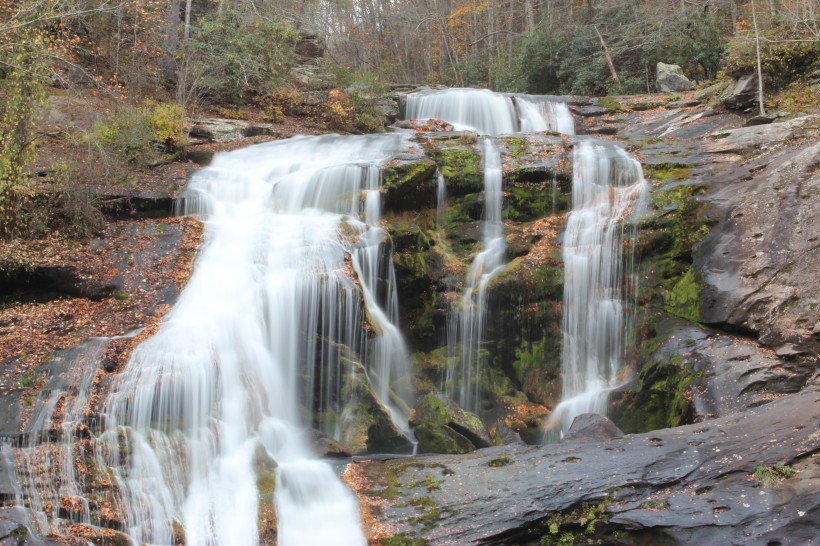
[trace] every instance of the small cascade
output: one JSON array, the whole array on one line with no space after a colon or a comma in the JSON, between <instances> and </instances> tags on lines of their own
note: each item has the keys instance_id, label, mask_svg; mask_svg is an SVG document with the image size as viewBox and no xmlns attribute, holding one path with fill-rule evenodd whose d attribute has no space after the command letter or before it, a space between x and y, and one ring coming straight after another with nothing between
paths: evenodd
<instances>
[{"instance_id":1,"label":"small cascade","mask_svg":"<svg viewBox=\"0 0 820 546\"><path fill-rule=\"evenodd\" d=\"M501 215L503 202L501 156L497 143L489 138L484 138L484 187L485 213L482 223L482 234L483 250L476 255L468 271L464 293L457 308L450 313L448 329L448 351L452 364L448 367L446 380L447 394L467 410L475 413L479 409L483 363L482 343L484 336L487 307L487 284L503 267L506 246Z\"/></svg>"},{"instance_id":2,"label":"small cascade","mask_svg":"<svg viewBox=\"0 0 820 546\"><path fill-rule=\"evenodd\" d=\"M575 135L574 121L566 103L553 100L548 98L524 95L516 95L515 99L521 122L520 132L534 132L551 131L567 135Z\"/></svg>"},{"instance_id":3,"label":"small cascade","mask_svg":"<svg viewBox=\"0 0 820 546\"><path fill-rule=\"evenodd\" d=\"M455 130L464 131L469 130L484 135L497 135L524 132L537 132L550 131L570 135L574 135L574 121L566 103L556 98L498 93L482 89L453 88L440 90L431 89L409 94L405 97L405 119L440 119L451 123Z\"/></svg>"},{"instance_id":4,"label":"small cascade","mask_svg":"<svg viewBox=\"0 0 820 546\"><path fill-rule=\"evenodd\" d=\"M442 218L447 202L446 182L443 175L439 169L436 172L437 183L436 218L436 226L441 227Z\"/></svg>"},{"instance_id":5,"label":"small cascade","mask_svg":"<svg viewBox=\"0 0 820 546\"><path fill-rule=\"evenodd\" d=\"M575 147L572 204L563 244L564 274L564 311L562 325L562 402L554 409L548 429L560 423L563 432L567 431L574 418L583 413L605 413L609 393L629 380L622 368L624 356L624 339L628 317L628 295L624 283L624 249L627 237L624 219L642 212L649 187L643 177L640 163L616 145L582 140Z\"/></svg>"},{"instance_id":6,"label":"small cascade","mask_svg":"<svg viewBox=\"0 0 820 546\"><path fill-rule=\"evenodd\" d=\"M465 290L457 305L449 312L447 333L449 364L443 387L448 396L470 411L477 412L480 405L485 354L482 346L486 328L487 302L487 284L504 266L505 242L501 217L503 202L501 158L499 147L490 137L484 139L484 214L482 222L482 241L484 248L473 260L465 280ZM456 130L470 130L488 136L523 132L551 131L569 135L574 135L574 121L566 103L546 97L497 93L487 90L454 88L439 90L430 89L405 95L404 119L440 119L451 123ZM441 176L439 180L438 216L439 220L446 190L445 182Z\"/></svg>"}]
</instances>

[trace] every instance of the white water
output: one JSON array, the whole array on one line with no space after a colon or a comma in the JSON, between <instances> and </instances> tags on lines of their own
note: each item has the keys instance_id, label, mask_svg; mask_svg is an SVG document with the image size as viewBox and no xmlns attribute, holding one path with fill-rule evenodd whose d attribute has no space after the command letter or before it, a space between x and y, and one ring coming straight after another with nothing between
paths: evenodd
<instances>
[{"instance_id":1,"label":"white water","mask_svg":"<svg viewBox=\"0 0 820 546\"><path fill-rule=\"evenodd\" d=\"M396 324L398 309L393 266L380 222L379 166L408 146L400 134L358 137L306 137L260 145L216 156L212 165L196 174L186 191L185 211L199 215L205 222L205 239L194 271L176 306L165 318L158 332L135 349L123 372L119 374L100 412L105 423L89 457L98 469L110 468L117 495L114 504L130 536L139 543L174 544L176 528L183 527L187 545L254 545L259 543L258 513L263 505L276 507L280 546L365 545L356 500L327 463L314 459L304 431L314 413L330 411L340 414L346 403L344 381L356 373L355 362L363 362L374 392L402 429L407 430L406 409L414 397L405 378L410 372L406 349ZM60 447L61 460L47 454L44 467L33 471L29 506L42 514L68 496L81 500L79 513L66 516L72 521L93 523L84 495L83 476L74 476L71 441ZM64 427L73 427L87 400L87 388L98 366L103 342L90 346L80 390L75 403L66 412ZM30 427L45 431L57 405L53 395L44 397ZM275 466L275 498L260 495L258 480L270 480ZM339 435L338 425L326 433Z\"/></svg>"},{"instance_id":2,"label":"white water","mask_svg":"<svg viewBox=\"0 0 820 546\"><path fill-rule=\"evenodd\" d=\"M564 310L562 324L562 401L555 409L550 420L566 432L576 416L585 413L605 414L609 393L626 382L622 369L627 311L626 292L623 281L625 230L623 220L628 216L642 213L648 188L639 162L617 146L584 140L577 144L574 153L572 211L569 216L563 244L564 274Z\"/></svg>"},{"instance_id":3,"label":"white water","mask_svg":"<svg viewBox=\"0 0 820 546\"><path fill-rule=\"evenodd\" d=\"M503 269L506 244L503 231L502 214L503 203L501 155L497 143L488 136L483 142L484 160L484 215L482 221L482 238L483 250L476 255L467 273L464 292L456 308L451 309L448 319L448 367L443 388L447 395L469 411L478 412L481 400L483 375L487 356L483 346L487 322L487 287L492 278ZM441 119L452 124L456 130L472 130L484 135L550 131L574 135L574 121L566 104L541 97L495 93L488 90L468 89L445 89L441 90L427 90L406 95L405 117L409 119ZM442 177L439 181L439 219L446 188L445 182Z\"/></svg>"},{"instance_id":4,"label":"white water","mask_svg":"<svg viewBox=\"0 0 820 546\"><path fill-rule=\"evenodd\" d=\"M484 184L485 214L482 224L482 234L483 250L476 255L468 271L463 295L459 303L459 308L450 314L448 329L448 355L455 364L448 367L445 385L449 396L467 410L473 412L478 411L481 395L482 374L484 367L482 349L487 311L487 285L492 278L503 269L506 244L504 236L501 214L503 201L501 155L498 146L492 139L487 138L483 140L484 156Z\"/></svg>"},{"instance_id":5,"label":"white water","mask_svg":"<svg viewBox=\"0 0 820 546\"><path fill-rule=\"evenodd\" d=\"M452 88L454 89L429 90L408 94L406 98L405 119L440 119L451 123L455 130L463 131L468 130L484 135L496 135L523 132L552 131L570 135L574 134L574 123L566 103L533 96L503 94L481 89Z\"/></svg>"}]
</instances>

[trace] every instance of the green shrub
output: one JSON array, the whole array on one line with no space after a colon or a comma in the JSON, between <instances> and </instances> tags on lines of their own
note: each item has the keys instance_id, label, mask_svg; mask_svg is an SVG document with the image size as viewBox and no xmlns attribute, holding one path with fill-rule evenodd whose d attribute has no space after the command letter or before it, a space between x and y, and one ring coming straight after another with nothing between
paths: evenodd
<instances>
[{"instance_id":1,"label":"green shrub","mask_svg":"<svg viewBox=\"0 0 820 546\"><path fill-rule=\"evenodd\" d=\"M283 77L292 65L294 57L293 47L298 39L298 32L286 22L263 19L252 13L244 13L234 9L228 8L219 13L208 14L200 17L183 49L183 59L187 61L186 68L192 74L183 74L182 78L194 90L185 92L186 96L201 96L216 102L229 102L242 104L249 98L271 92L285 81Z\"/></svg>"},{"instance_id":2,"label":"green shrub","mask_svg":"<svg viewBox=\"0 0 820 546\"><path fill-rule=\"evenodd\" d=\"M128 163L150 163L158 152L172 154L181 150L186 142L183 109L177 104L157 104L145 106L127 106L112 114L104 121L99 121L94 124L90 137L97 143L119 154Z\"/></svg>"}]
</instances>

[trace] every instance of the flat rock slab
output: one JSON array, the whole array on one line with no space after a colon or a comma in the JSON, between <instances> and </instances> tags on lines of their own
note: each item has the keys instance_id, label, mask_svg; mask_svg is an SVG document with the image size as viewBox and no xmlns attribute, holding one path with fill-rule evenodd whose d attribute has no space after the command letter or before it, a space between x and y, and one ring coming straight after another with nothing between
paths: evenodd
<instances>
[{"instance_id":1,"label":"flat rock slab","mask_svg":"<svg viewBox=\"0 0 820 546\"><path fill-rule=\"evenodd\" d=\"M800 393L745 412L708 422L600 442L557 444L535 447L510 446L480 450L469 455L418 457L403 461L397 469L399 500L388 503L382 519L407 536L416 536L435 544L520 544L534 542L549 532L546 523L553 513L569 510L585 502L604 502L611 530L640 534L654 544L768 544L775 540L783 544L809 544L820 525L820 499L816 455L820 447L820 386L814 385ZM793 464L801 474L767 488L751 477L756 467L780 462ZM418 484L436 484L420 488Z\"/></svg>"}]
</instances>

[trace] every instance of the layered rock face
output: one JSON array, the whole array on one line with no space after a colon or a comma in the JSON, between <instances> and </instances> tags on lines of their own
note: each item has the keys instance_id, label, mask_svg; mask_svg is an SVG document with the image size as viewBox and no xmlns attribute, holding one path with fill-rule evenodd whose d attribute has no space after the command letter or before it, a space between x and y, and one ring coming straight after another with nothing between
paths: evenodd
<instances>
[{"instance_id":1,"label":"layered rock face","mask_svg":"<svg viewBox=\"0 0 820 546\"><path fill-rule=\"evenodd\" d=\"M480 450L471 455L427 457L388 464L370 475L388 477L402 500L388 503L382 519L392 525L398 538L436 544L515 544L628 543L687 544L700 543L787 544L810 543L820 522L816 456L820 440L816 432L820 330L817 235L820 231L820 154L817 118L808 115L743 129L744 119L716 112L692 100L646 106L646 99L571 104L582 132L613 135L644 163L644 172L651 185L649 214L639 219L635 261L638 311L627 330L632 381L612 396L609 413L614 423L583 415L573 426L581 435L541 448L508 445ZM556 386L562 265L558 256L567 208L558 196L556 209L531 225L547 224L556 233L523 250L492 284L490 300L517 303L497 310L505 327L487 334L487 342L499 356L490 371L501 413L483 415L496 442L527 440L557 399ZM425 353L415 355L433 390L445 353L433 346L441 335L443 305L437 305L426 338ZM508 203L514 203L515 185L528 166L507 173ZM530 420L515 411L524 405L531 412L541 403L544 413ZM559 170L559 188L572 174ZM452 222L445 238L464 228ZM518 313L526 308L536 320L529 322ZM529 274L535 255L546 257ZM517 232L508 212L507 234ZM436 285L436 295L454 283ZM538 191L549 192L552 186L544 183ZM521 137L532 146L533 136Z\"/></svg>"}]
</instances>

